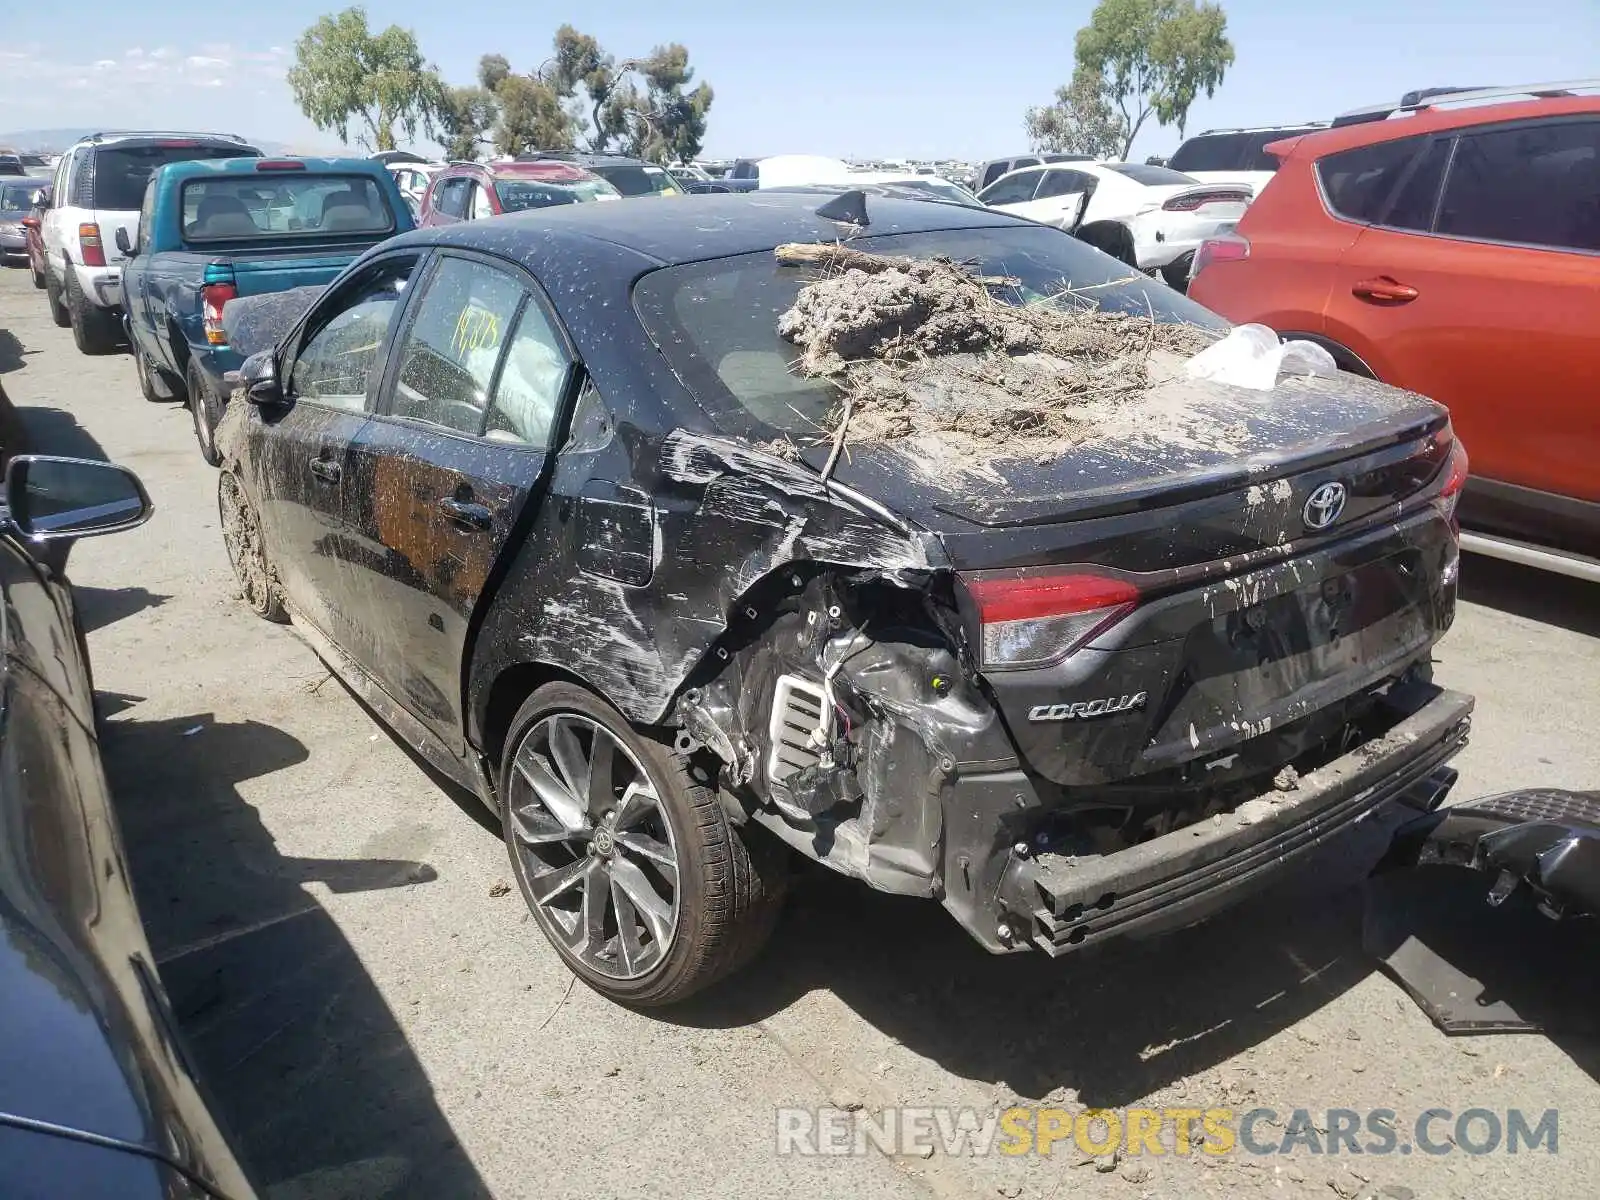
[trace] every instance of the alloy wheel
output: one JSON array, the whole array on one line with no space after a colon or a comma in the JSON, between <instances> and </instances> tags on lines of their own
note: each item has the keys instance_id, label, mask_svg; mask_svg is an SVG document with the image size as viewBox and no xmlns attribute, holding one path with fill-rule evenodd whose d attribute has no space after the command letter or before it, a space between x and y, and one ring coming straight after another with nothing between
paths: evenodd
<instances>
[{"instance_id":1,"label":"alloy wheel","mask_svg":"<svg viewBox=\"0 0 1600 1200\"><path fill-rule=\"evenodd\" d=\"M507 798L516 855L526 894L552 937L585 968L611 980L636 980L659 966L670 948L680 920L678 841L659 792L637 757L605 726L584 714L567 711L545 716L530 729L516 750Z\"/></svg>"}]
</instances>

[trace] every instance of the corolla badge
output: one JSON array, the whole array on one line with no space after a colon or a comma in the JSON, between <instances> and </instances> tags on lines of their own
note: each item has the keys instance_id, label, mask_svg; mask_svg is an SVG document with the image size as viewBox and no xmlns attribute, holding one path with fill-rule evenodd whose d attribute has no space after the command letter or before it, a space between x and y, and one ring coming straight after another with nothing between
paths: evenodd
<instances>
[{"instance_id":1,"label":"corolla badge","mask_svg":"<svg viewBox=\"0 0 1600 1200\"><path fill-rule=\"evenodd\" d=\"M1308 496L1303 509L1303 519L1306 526L1313 530L1323 530L1334 524L1342 513L1347 499L1347 490L1344 484L1336 481L1329 481L1318 486Z\"/></svg>"},{"instance_id":2,"label":"corolla badge","mask_svg":"<svg viewBox=\"0 0 1600 1200\"><path fill-rule=\"evenodd\" d=\"M1147 692L1140 692L1135 694L1104 698L1086 702L1076 702L1034 706L1029 710L1028 719L1032 722L1064 721L1105 716L1145 707L1147 699Z\"/></svg>"}]
</instances>

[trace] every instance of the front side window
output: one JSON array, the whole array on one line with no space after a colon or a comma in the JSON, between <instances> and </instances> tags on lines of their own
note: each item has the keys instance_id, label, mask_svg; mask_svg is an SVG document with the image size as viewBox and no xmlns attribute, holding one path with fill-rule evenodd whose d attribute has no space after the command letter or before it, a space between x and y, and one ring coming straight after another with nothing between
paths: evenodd
<instances>
[{"instance_id":1,"label":"front side window","mask_svg":"<svg viewBox=\"0 0 1600 1200\"><path fill-rule=\"evenodd\" d=\"M1083 193L1089 189L1089 177L1082 172L1067 170L1053 170L1047 172L1035 195L1037 199L1054 198Z\"/></svg>"},{"instance_id":2,"label":"front side window","mask_svg":"<svg viewBox=\"0 0 1600 1200\"><path fill-rule=\"evenodd\" d=\"M473 436L482 433L494 372L527 289L505 272L473 259L445 257L430 280L406 337L390 413Z\"/></svg>"},{"instance_id":3,"label":"front side window","mask_svg":"<svg viewBox=\"0 0 1600 1200\"><path fill-rule=\"evenodd\" d=\"M1600 252L1600 121L1581 120L1522 126L1461 135L1439 206L1437 233L1476 239Z\"/></svg>"},{"instance_id":4,"label":"front side window","mask_svg":"<svg viewBox=\"0 0 1600 1200\"><path fill-rule=\"evenodd\" d=\"M1357 222L1374 223L1382 217L1402 175L1415 156L1424 149L1425 138L1408 137L1355 148L1332 154L1317 161L1316 170L1329 207L1335 215Z\"/></svg>"},{"instance_id":5,"label":"front side window","mask_svg":"<svg viewBox=\"0 0 1600 1200\"><path fill-rule=\"evenodd\" d=\"M986 204L992 206L1026 202L1032 200L1045 172L1041 170L1027 170L1002 179L983 192L978 198Z\"/></svg>"},{"instance_id":6,"label":"front side window","mask_svg":"<svg viewBox=\"0 0 1600 1200\"><path fill-rule=\"evenodd\" d=\"M285 171L208 177L186 181L180 189L184 238L191 242L223 241L264 236L313 238L323 235L367 235L387 233L394 228L394 218L385 195L374 180L360 176L334 176Z\"/></svg>"},{"instance_id":7,"label":"front side window","mask_svg":"<svg viewBox=\"0 0 1600 1200\"><path fill-rule=\"evenodd\" d=\"M381 355L393 317L418 261L415 255L375 264L371 271L348 285L313 321L311 336L303 343L290 372L290 395L295 401L305 400L327 407L357 412L365 410L374 372L381 369Z\"/></svg>"}]
</instances>

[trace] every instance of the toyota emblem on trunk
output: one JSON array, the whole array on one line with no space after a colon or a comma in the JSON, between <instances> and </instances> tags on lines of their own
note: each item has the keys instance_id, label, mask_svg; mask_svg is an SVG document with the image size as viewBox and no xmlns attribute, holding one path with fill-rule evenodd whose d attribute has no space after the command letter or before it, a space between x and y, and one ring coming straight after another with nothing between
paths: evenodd
<instances>
[{"instance_id":1,"label":"toyota emblem on trunk","mask_svg":"<svg viewBox=\"0 0 1600 1200\"><path fill-rule=\"evenodd\" d=\"M1304 524L1311 530L1326 529L1337 521L1343 510L1347 499L1347 490L1344 484L1333 480L1317 486L1309 495L1303 509Z\"/></svg>"}]
</instances>

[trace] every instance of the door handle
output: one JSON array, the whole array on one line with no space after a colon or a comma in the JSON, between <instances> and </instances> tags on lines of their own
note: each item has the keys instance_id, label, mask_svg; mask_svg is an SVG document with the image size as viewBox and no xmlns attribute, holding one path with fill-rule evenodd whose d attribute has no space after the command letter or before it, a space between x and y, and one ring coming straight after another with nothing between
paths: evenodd
<instances>
[{"instance_id":1,"label":"door handle","mask_svg":"<svg viewBox=\"0 0 1600 1200\"><path fill-rule=\"evenodd\" d=\"M1408 303L1418 298L1419 293L1417 288L1400 283L1386 275L1373 278L1361 280L1352 285L1352 294L1357 298L1380 304L1401 304Z\"/></svg>"},{"instance_id":2,"label":"door handle","mask_svg":"<svg viewBox=\"0 0 1600 1200\"><path fill-rule=\"evenodd\" d=\"M485 505L447 495L438 501L439 510L454 521L478 530L489 530L492 523L492 513Z\"/></svg>"},{"instance_id":3,"label":"door handle","mask_svg":"<svg viewBox=\"0 0 1600 1200\"><path fill-rule=\"evenodd\" d=\"M339 464L331 460L318 457L313 457L309 462L311 473L318 479L328 483L339 483L343 470Z\"/></svg>"}]
</instances>

